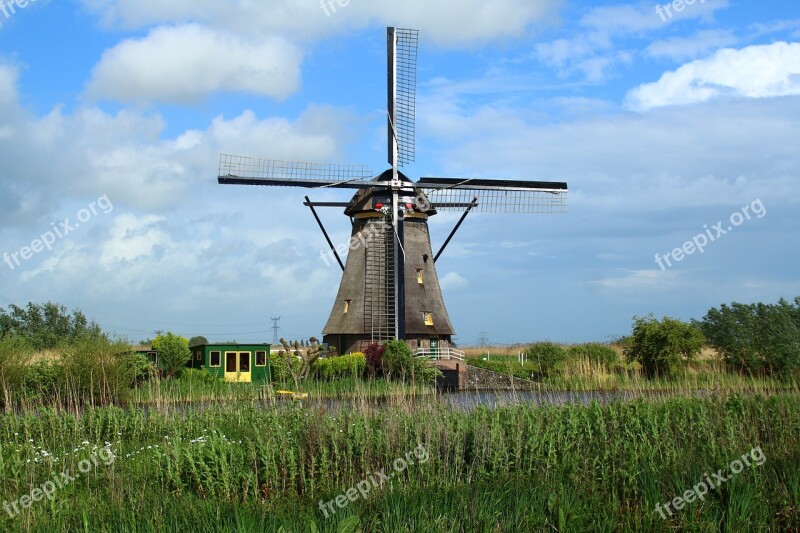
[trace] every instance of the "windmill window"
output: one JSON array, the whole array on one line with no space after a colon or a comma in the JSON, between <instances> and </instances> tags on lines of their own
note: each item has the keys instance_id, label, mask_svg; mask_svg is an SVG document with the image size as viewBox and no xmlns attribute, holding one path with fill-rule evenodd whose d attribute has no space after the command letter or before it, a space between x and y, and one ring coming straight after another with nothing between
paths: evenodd
<instances>
[{"instance_id":1,"label":"windmill window","mask_svg":"<svg viewBox=\"0 0 800 533\"><path fill-rule=\"evenodd\" d=\"M417 280L418 284L424 284L424 273L422 269L418 269L416 270L417 274Z\"/></svg>"},{"instance_id":2,"label":"windmill window","mask_svg":"<svg viewBox=\"0 0 800 533\"><path fill-rule=\"evenodd\" d=\"M211 351L210 353L210 357L209 366L212 367L220 367L221 365L221 352L219 351Z\"/></svg>"},{"instance_id":3,"label":"windmill window","mask_svg":"<svg viewBox=\"0 0 800 533\"><path fill-rule=\"evenodd\" d=\"M345 315L349 313L350 307L352 300L348 299L345 301L344 313Z\"/></svg>"},{"instance_id":4,"label":"windmill window","mask_svg":"<svg viewBox=\"0 0 800 533\"><path fill-rule=\"evenodd\" d=\"M434 325L433 318L433 314L430 312L423 312L423 316L424 324L428 326L432 326Z\"/></svg>"}]
</instances>

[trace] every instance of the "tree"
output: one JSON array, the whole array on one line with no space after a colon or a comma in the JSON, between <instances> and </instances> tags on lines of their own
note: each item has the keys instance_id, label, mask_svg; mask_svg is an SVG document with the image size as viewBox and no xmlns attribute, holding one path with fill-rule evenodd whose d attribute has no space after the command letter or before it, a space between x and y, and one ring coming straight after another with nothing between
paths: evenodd
<instances>
[{"instance_id":1,"label":"tree","mask_svg":"<svg viewBox=\"0 0 800 533\"><path fill-rule=\"evenodd\" d=\"M38 350L53 349L64 343L72 343L83 338L103 336L101 329L94 321L90 322L81 311L75 310L70 314L65 306L50 302L42 305L31 302L24 308L11 304L8 311L0 309L0 336L16 336L24 338L33 349Z\"/></svg>"},{"instance_id":2,"label":"tree","mask_svg":"<svg viewBox=\"0 0 800 533\"><path fill-rule=\"evenodd\" d=\"M648 377L665 376L672 375L684 366L686 360L696 357L700 352L705 344L705 339L701 331L695 326L665 316L660 322L651 314L646 317L634 317L634 326L629 345L625 349L625 356L641 364Z\"/></svg>"},{"instance_id":3,"label":"tree","mask_svg":"<svg viewBox=\"0 0 800 533\"><path fill-rule=\"evenodd\" d=\"M283 347L277 354L280 359L284 362L297 388L300 382L308 378L311 372L313 363L322 356L329 355L332 351L319 344L317 337L311 337L309 340L309 348L305 350L300 350L300 343L296 341L290 345L283 337L279 341ZM300 361L299 366L293 361Z\"/></svg>"},{"instance_id":4,"label":"tree","mask_svg":"<svg viewBox=\"0 0 800 533\"><path fill-rule=\"evenodd\" d=\"M190 339L189 340L189 348L193 348L193 347L205 345L209 344L209 341L203 336L195 336Z\"/></svg>"},{"instance_id":5,"label":"tree","mask_svg":"<svg viewBox=\"0 0 800 533\"><path fill-rule=\"evenodd\" d=\"M177 336L170 332L166 334L158 335L152 344L152 348L159 353L159 361L163 368L166 372L168 377L173 377L177 375L181 369L185 367L190 358L191 353L189 347L189 340L183 337Z\"/></svg>"},{"instance_id":6,"label":"tree","mask_svg":"<svg viewBox=\"0 0 800 533\"><path fill-rule=\"evenodd\" d=\"M726 363L731 369L741 372L775 374L790 374L800 372L800 296L794 299L794 305L782 298L777 304L746 304L734 303L710 309L699 325L711 345L719 351Z\"/></svg>"}]
</instances>

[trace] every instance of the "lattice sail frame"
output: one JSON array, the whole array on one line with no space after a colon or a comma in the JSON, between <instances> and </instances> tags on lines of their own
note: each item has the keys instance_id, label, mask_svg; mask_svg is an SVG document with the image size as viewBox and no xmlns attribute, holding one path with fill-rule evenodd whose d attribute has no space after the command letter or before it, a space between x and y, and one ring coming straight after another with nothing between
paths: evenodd
<instances>
[{"instance_id":1,"label":"lattice sail frame","mask_svg":"<svg viewBox=\"0 0 800 533\"><path fill-rule=\"evenodd\" d=\"M417 67L419 36L418 30L398 28L390 28L388 34L388 85L389 95L388 100L389 126L389 164L393 164L392 151L392 137L396 132L398 147L398 167L403 167L415 161L415 129ZM397 121L392 125L392 117Z\"/></svg>"},{"instance_id":2,"label":"lattice sail frame","mask_svg":"<svg viewBox=\"0 0 800 533\"><path fill-rule=\"evenodd\" d=\"M433 189L421 188L437 211L463 211L477 197L478 201L472 212L503 214L554 214L567 212L567 191L553 192L537 190L497 190L475 189Z\"/></svg>"},{"instance_id":3,"label":"lattice sail frame","mask_svg":"<svg viewBox=\"0 0 800 533\"><path fill-rule=\"evenodd\" d=\"M317 184L321 187L341 186L347 184L361 185L371 181L373 175L367 165L353 165L306 162L296 162L255 158L222 154L219 163L219 178L239 178L257 181L262 180L267 184L271 181L276 181L279 186L305 186Z\"/></svg>"}]
</instances>

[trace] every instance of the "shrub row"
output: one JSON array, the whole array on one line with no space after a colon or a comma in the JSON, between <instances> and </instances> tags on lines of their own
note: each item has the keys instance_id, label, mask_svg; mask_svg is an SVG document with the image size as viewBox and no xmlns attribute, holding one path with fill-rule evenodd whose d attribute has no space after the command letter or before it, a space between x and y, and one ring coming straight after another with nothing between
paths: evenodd
<instances>
[{"instance_id":1,"label":"shrub row","mask_svg":"<svg viewBox=\"0 0 800 533\"><path fill-rule=\"evenodd\" d=\"M354 353L352 354L315 360L312 370L315 377L319 379L331 381L337 379L354 377L359 378L364 375L366 368L366 356L362 353Z\"/></svg>"}]
</instances>

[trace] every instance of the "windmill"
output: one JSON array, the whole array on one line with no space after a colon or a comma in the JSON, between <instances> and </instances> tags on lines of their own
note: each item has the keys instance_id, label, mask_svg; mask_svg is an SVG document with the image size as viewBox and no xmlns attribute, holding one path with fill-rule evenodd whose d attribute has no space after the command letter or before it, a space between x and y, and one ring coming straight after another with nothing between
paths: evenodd
<instances>
[{"instance_id":1,"label":"windmill","mask_svg":"<svg viewBox=\"0 0 800 533\"><path fill-rule=\"evenodd\" d=\"M415 182L398 170L415 161L416 69L419 31L391 27L387 29L388 73L388 160L392 167L374 178L367 166L290 162L221 154L218 178L220 184L273 186L315 189L349 189L357 191L349 202L312 202L306 195L304 205L309 207L344 274L329 319L323 331L323 340L343 353L363 350L369 343L400 339L428 353L438 354L446 351L455 332L445 307L435 267L436 262L470 212L515 213L550 213L566 211L567 183L555 182L423 177ZM316 211L315 207L339 207L351 220L352 228L350 250L344 265ZM463 211L462 216L436 255L432 251L427 220L439 211Z\"/></svg>"}]
</instances>

